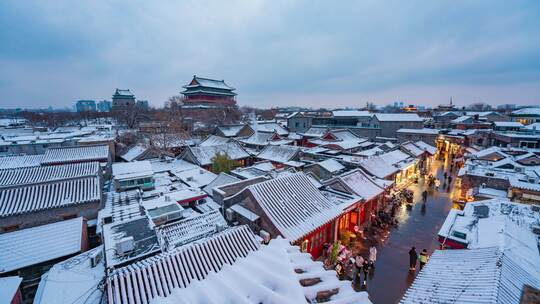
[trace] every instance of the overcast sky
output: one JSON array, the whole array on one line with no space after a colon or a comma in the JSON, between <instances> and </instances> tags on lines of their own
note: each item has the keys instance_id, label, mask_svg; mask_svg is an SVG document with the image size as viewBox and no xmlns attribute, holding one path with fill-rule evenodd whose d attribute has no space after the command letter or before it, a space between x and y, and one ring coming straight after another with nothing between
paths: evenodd
<instances>
[{"instance_id":1,"label":"overcast sky","mask_svg":"<svg viewBox=\"0 0 540 304\"><path fill-rule=\"evenodd\" d=\"M237 88L239 104L261 107L292 105L319 107L360 107L368 101L381 105L400 100L406 103L433 105L447 102L451 96L459 106L476 102L530 104L540 104L540 1L284 1L188 1L72 1L39 1L1 0L0 5L0 107L71 107L77 99L110 100L115 88L129 88L140 99L148 99L152 105L161 106L168 97L177 94L193 75L220 79Z\"/></svg>"}]
</instances>

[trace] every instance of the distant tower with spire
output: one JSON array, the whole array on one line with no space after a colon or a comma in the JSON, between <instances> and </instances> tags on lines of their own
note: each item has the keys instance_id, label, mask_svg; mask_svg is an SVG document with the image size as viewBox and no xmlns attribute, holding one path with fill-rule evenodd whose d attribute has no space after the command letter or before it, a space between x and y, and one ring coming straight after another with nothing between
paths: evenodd
<instances>
[{"instance_id":1,"label":"distant tower with spire","mask_svg":"<svg viewBox=\"0 0 540 304\"><path fill-rule=\"evenodd\" d=\"M457 110L453 103L453 99L454 98L450 97L450 103L448 104L440 104L437 108L436 110L440 112L455 111Z\"/></svg>"}]
</instances>

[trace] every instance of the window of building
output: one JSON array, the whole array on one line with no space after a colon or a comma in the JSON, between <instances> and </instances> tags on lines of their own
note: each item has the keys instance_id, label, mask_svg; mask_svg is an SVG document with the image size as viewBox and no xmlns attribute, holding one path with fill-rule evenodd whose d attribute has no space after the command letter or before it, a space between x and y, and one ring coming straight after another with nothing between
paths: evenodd
<instances>
[{"instance_id":1,"label":"window of building","mask_svg":"<svg viewBox=\"0 0 540 304\"><path fill-rule=\"evenodd\" d=\"M302 242L301 247L301 251L303 252L307 252L308 248L309 241L310 240L306 239Z\"/></svg>"},{"instance_id":2,"label":"window of building","mask_svg":"<svg viewBox=\"0 0 540 304\"><path fill-rule=\"evenodd\" d=\"M467 238L467 234L465 233L460 232L456 231L453 231L452 234L452 236L462 239L466 240L465 239Z\"/></svg>"}]
</instances>

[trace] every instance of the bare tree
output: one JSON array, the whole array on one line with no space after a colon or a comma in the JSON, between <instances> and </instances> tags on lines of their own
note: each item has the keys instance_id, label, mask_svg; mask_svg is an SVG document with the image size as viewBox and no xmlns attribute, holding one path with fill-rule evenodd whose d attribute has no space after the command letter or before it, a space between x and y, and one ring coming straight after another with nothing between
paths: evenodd
<instances>
[{"instance_id":1,"label":"bare tree","mask_svg":"<svg viewBox=\"0 0 540 304\"><path fill-rule=\"evenodd\" d=\"M118 122L123 124L130 128L134 128L138 126L141 121L145 120L149 120L149 111L143 107L136 105L126 105L124 106L118 106L114 108L111 112L112 116L117 119Z\"/></svg>"},{"instance_id":2,"label":"bare tree","mask_svg":"<svg viewBox=\"0 0 540 304\"><path fill-rule=\"evenodd\" d=\"M487 111L491 109L491 106L487 104L482 102L478 102L478 103L471 104L468 108L469 110L474 111Z\"/></svg>"}]
</instances>

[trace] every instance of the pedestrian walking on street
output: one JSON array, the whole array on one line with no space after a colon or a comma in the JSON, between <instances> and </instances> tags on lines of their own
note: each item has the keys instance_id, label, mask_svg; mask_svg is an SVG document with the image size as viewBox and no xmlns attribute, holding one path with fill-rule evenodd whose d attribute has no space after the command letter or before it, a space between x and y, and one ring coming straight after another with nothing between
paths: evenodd
<instances>
[{"instance_id":1,"label":"pedestrian walking on street","mask_svg":"<svg viewBox=\"0 0 540 304\"><path fill-rule=\"evenodd\" d=\"M343 279L342 278L342 276L344 272L344 268L341 261L338 261L336 264L335 269L339 280Z\"/></svg>"},{"instance_id":2,"label":"pedestrian walking on street","mask_svg":"<svg viewBox=\"0 0 540 304\"><path fill-rule=\"evenodd\" d=\"M448 176L448 183L449 187L452 182L452 177L450 176Z\"/></svg>"},{"instance_id":3,"label":"pedestrian walking on street","mask_svg":"<svg viewBox=\"0 0 540 304\"><path fill-rule=\"evenodd\" d=\"M364 276L363 283L364 286L367 286L367 280L370 268L370 265L367 258L365 260L364 258L363 268L362 266Z\"/></svg>"},{"instance_id":4,"label":"pedestrian walking on street","mask_svg":"<svg viewBox=\"0 0 540 304\"><path fill-rule=\"evenodd\" d=\"M410 271L414 271L416 268L417 261L418 257L418 255L416 251L414 245L409 252L409 257L410 265L409 269Z\"/></svg>"},{"instance_id":5,"label":"pedestrian walking on street","mask_svg":"<svg viewBox=\"0 0 540 304\"><path fill-rule=\"evenodd\" d=\"M446 173L448 172L444 172L444 179L447 179L448 174Z\"/></svg>"},{"instance_id":6,"label":"pedestrian walking on street","mask_svg":"<svg viewBox=\"0 0 540 304\"><path fill-rule=\"evenodd\" d=\"M426 190L425 189L422 193L423 202L425 203L427 201L428 191Z\"/></svg>"},{"instance_id":7,"label":"pedestrian walking on street","mask_svg":"<svg viewBox=\"0 0 540 304\"><path fill-rule=\"evenodd\" d=\"M420 270L422 270L424 266L427 262L429 258L428 254L426 249L423 249L419 256L419 260Z\"/></svg>"},{"instance_id":8,"label":"pedestrian walking on street","mask_svg":"<svg viewBox=\"0 0 540 304\"><path fill-rule=\"evenodd\" d=\"M375 246L371 246L369 250L369 261L372 267L375 268L375 264L377 255L377 250Z\"/></svg>"},{"instance_id":9,"label":"pedestrian walking on street","mask_svg":"<svg viewBox=\"0 0 540 304\"><path fill-rule=\"evenodd\" d=\"M364 260L362 256L361 255L357 255L355 259L355 274L353 280L353 284L356 284L357 280L361 278L361 274L363 266Z\"/></svg>"}]
</instances>

